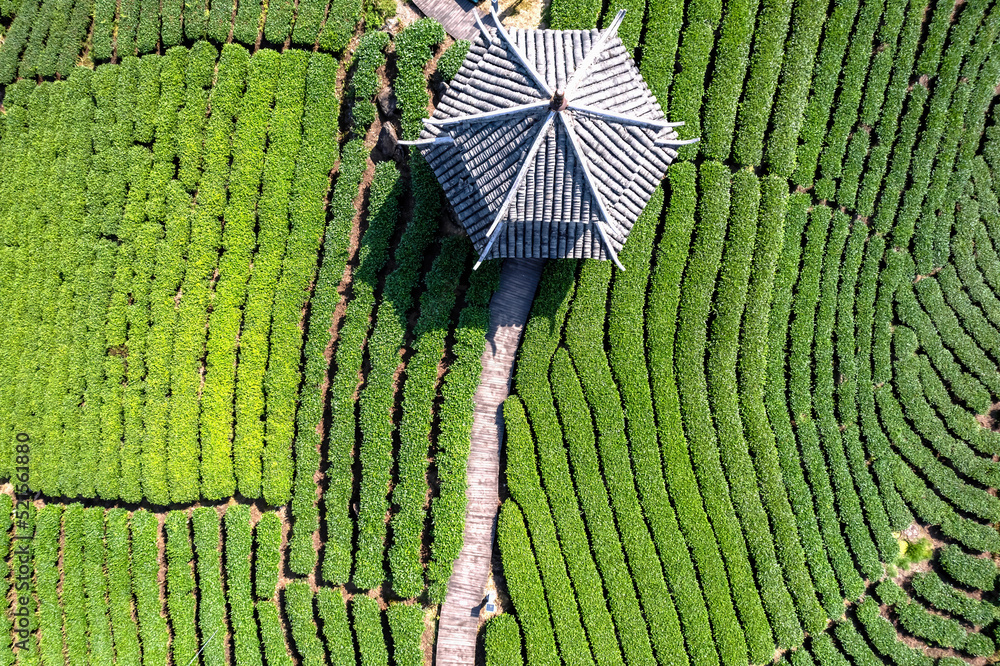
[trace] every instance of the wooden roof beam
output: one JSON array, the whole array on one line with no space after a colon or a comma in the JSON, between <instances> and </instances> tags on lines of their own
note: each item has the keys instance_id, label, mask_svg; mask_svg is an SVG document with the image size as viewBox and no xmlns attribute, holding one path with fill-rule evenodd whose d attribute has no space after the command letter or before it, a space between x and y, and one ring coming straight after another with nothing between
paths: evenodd
<instances>
[{"instance_id":1,"label":"wooden roof beam","mask_svg":"<svg viewBox=\"0 0 1000 666\"><path fill-rule=\"evenodd\" d=\"M517 115L550 107L550 100L544 100L534 103L520 105L498 109L491 111L439 119L427 118L422 121L427 126L446 127L467 122L474 122L494 120L500 118L513 115Z\"/></svg>"},{"instance_id":2,"label":"wooden roof beam","mask_svg":"<svg viewBox=\"0 0 1000 666\"><path fill-rule=\"evenodd\" d=\"M686 125L683 121L677 122L672 122L637 118L632 116L616 113L612 111L584 105L573 104L571 103L568 108L575 112L593 116L604 120L622 124L640 126L655 130L660 130L678 127Z\"/></svg>"},{"instance_id":3,"label":"wooden roof beam","mask_svg":"<svg viewBox=\"0 0 1000 666\"><path fill-rule=\"evenodd\" d=\"M654 143L654 145L661 146L680 146L693 144L700 141L700 137L684 140L676 139L657 139Z\"/></svg>"},{"instance_id":4,"label":"wooden roof beam","mask_svg":"<svg viewBox=\"0 0 1000 666\"><path fill-rule=\"evenodd\" d=\"M490 251L498 235L497 232L507 211L513 200L546 136L548 129L551 125L556 113L550 110L519 168L514 180L509 189L493 222L487 232L488 242L474 266L474 270L478 269Z\"/></svg>"},{"instance_id":5,"label":"wooden roof beam","mask_svg":"<svg viewBox=\"0 0 1000 666\"><path fill-rule=\"evenodd\" d=\"M596 225L603 243L608 254L621 271L625 271L624 267L611 244L605 225L611 223L611 218L604 201L598 189L597 184L591 171L578 137L570 122L564 114L558 114L570 140L571 145L582 168L587 183L597 203L601 219Z\"/></svg>"},{"instance_id":6,"label":"wooden roof beam","mask_svg":"<svg viewBox=\"0 0 1000 666\"><path fill-rule=\"evenodd\" d=\"M491 3L490 11L497 28L498 33L519 62L529 73L537 85L547 98L552 98L553 92L543 77L538 73L534 67L520 51L514 43L504 27L502 22L497 12L497 3Z\"/></svg>"},{"instance_id":7,"label":"wooden roof beam","mask_svg":"<svg viewBox=\"0 0 1000 666\"><path fill-rule=\"evenodd\" d=\"M454 138L450 135L446 134L432 138L416 140L401 140L397 142L399 145L414 146L428 146L438 144L449 144L454 143Z\"/></svg>"},{"instance_id":8,"label":"wooden roof beam","mask_svg":"<svg viewBox=\"0 0 1000 666\"><path fill-rule=\"evenodd\" d=\"M596 43L592 47L583 61L574 71L565 87L565 95L571 98L572 94L583 81L593 64L615 36L626 14L626 10L622 9L616 15L609 26L605 29Z\"/></svg>"}]
</instances>

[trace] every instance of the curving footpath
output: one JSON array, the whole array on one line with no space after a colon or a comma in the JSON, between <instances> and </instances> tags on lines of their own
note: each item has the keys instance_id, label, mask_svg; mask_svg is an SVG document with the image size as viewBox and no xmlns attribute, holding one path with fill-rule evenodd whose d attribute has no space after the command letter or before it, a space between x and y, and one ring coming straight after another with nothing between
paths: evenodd
<instances>
[{"instance_id":1,"label":"curving footpath","mask_svg":"<svg viewBox=\"0 0 1000 666\"><path fill-rule=\"evenodd\" d=\"M464 544L449 581L446 600L440 611L435 666L470 666L474 664L480 612L490 569L498 507L499 455L503 437L502 404L509 392L511 374L520 340L541 276L544 260L532 259L506 259L501 270L499 286L490 303L491 318L482 359L482 370L475 398L475 410L467 472L468 484L467 493L468 503L464 533Z\"/></svg>"}]
</instances>

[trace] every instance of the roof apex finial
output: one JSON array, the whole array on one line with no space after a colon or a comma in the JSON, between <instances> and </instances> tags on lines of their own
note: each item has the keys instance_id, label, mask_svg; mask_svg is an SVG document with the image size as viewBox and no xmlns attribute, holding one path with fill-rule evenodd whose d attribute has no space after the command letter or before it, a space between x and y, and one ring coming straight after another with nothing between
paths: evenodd
<instances>
[{"instance_id":1,"label":"roof apex finial","mask_svg":"<svg viewBox=\"0 0 1000 666\"><path fill-rule=\"evenodd\" d=\"M561 89L557 89L553 94L550 104L550 110L558 112L564 111L569 106L569 102L565 94L565 91Z\"/></svg>"}]
</instances>

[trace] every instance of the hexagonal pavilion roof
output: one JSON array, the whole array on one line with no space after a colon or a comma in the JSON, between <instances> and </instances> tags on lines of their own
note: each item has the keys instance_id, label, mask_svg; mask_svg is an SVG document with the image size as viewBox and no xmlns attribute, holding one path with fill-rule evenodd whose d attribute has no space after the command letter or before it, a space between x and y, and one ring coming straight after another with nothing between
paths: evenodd
<instances>
[{"instance_id":1,"label":"hexagonal pavilion roof","mask_svg":"<svg viewBox=\"0 0 1000 666\"><path fill-rule=\"evenodd\" d=\"M417 142L401 142L418 147L437 176L457 216L471 238L481 260L504 257L612 259L621 268L618 256L632 227L676 154L671 147L695 141L678 141L674 128L684 123L669 123L616 32L625 14L623 10L604 31L505 30L494 8L492 12L497 29L487 29L474 11L480 32Z\"/></svg>"}]
</instances>

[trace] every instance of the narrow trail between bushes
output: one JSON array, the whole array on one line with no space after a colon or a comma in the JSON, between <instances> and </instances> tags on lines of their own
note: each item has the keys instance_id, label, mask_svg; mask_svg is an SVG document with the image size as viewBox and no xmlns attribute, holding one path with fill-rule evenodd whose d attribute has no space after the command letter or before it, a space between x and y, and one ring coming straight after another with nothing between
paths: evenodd
<instances>
[{"instance_id":1,"label":"narrow trail between bushes","mask_svg":"<svg viewBox=\"0 0 1000 666\"><path fill-rule=\"evenodd\" d=\"M479 385L475 395L475 409L467 471L468 484L467 493L468 503L464 533L464 544L449 581L446 600L440 611L436 657L436 666L470 666L474 665L480 614L491 564L497 512L499 507L498 486L503 428L502 405L509 393L511 373L522 334L541 276L544 260L506 259L503 264L498 288L490 303L490 324L487 333Z\"/></svg>"}]
</instances>

